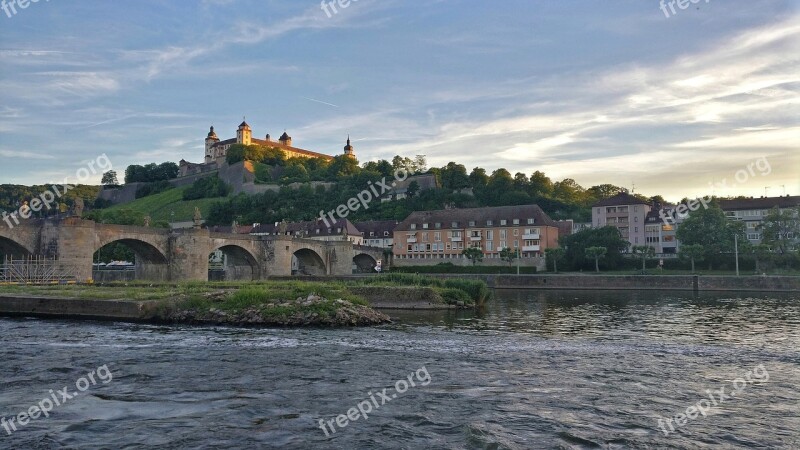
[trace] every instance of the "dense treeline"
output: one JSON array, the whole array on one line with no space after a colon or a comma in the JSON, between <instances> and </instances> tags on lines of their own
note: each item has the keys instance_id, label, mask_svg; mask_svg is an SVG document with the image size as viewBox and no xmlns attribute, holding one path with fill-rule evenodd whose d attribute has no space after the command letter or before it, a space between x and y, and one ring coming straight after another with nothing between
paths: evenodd
<instances>
[{"instance_id":1,"label":"dense treeline","mask_svg":"<svg viewBox=\"0 0 800 450\"><path fill-rule=\"evenodd\" d=\"M217 175L199 179L192 184L188 189L183 192L182 200L194 200L204 198L210 198L225 197L231 192L232 188L223 182Z\"/></svg>"},{"instance_id":2,"label":"dense treeline","mask_svg":"<svg viewBox=\"0 0 800 450\"><path fill-rule=\"evenodd\" d=\"M31 199L39 197L47 191L51 192L56 198L52 209L43 208L39 211L32 211L32 217L41 218L68 211L74 205L75 199L79 198L83 199L85 207L93 205L100 189L100 186L81 185L71 186L64 194L65 188L61 185L55 185L51 184L27 186L8 184L1 184L0 189L0 211L14 212L26 203L30 204Z\"/></svg>"},{"instance_id":3,"label":"dense treeline","mask_svg":"<svg viewBox=\"0 0 800 450\"><path fill-rule=\"evenodd\" d=\"M269 223L285 220L289 221L312 220L320 217L320 211L331 211L374 183L385 178L391 182L397 169L405 169L412 173L424 173L433 174L441 188L433 190L410 188L409 197L391 202L381 202L377 199L347 217L351 220L405 219L412 211L442 209L446 207L460 208L513 205L537 203L555 219L573 219L587 222L591 219L590 205L598 200L627 190L609 184L584 188L571 179L554 182L542 172L536 171L529 176L523 173L513 175L505 169L499 169L489 174L484 169L476 167L469 174L465 166L452 162L441 168L427 168L424 156L413 159L396 156L391 160L370 161L360 166L350 158L338 156L331 161L319 159L284 158L282 154L271 149L255 146L232 146L233 157L229 149L229 161L255 157L257 181L284 182L332 181L337 183L334 189L303 187L296 190L283 188L278 192L268 192L254 196L240 195L212 206L208 220L209 224L224 225L236 220L240 223ZM278 171L269 171L266 164L276 164ZM664 201L659 197L650 199L642 197L646 201Z\"/></svg>"},{"instance_id":4,"label":"dense treeline","mask_svg":"<svg viewBox=\"0 0 800 450\"><path fill-rule=\"evenodd\" d=\"M173 162L165 162L160 164L152 163L144 165L131 165L126 168L125 175L125 183L142 182L154 182L173 179L177 177L179 173L179 168L177 164Z\"/></svg>"}]
</instances>

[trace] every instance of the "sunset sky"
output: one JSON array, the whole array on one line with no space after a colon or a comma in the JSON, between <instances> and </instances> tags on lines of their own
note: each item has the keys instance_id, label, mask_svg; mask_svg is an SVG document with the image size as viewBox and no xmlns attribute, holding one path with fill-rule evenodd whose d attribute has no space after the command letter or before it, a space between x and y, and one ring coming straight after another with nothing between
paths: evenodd
<instances>
[{"instance_id":1,"label":"sunset sky","mask_svg":"<svg viewBox=\"0 0 800 450\"><path fill-rule=\"evenodd\" d=\"M585 187L608 182L672 200L705 194L734 195L800 194L800 2L781 0L703 0L667 18L655 0L573 1L358 0L329 18L317 1L235 0L110 2L53 0L34 3L10 16L0 9L0 183L31 184L62 180L105 152L121 175L128 164L203 159L203 139L212 124L222 140L232 136L245 115L255 137L278 136L286 129L298 147L339 155L349 132L360 161L425 154L431 167L453 161L490 171L503 166L513 173L541 170L555 180L570 177ZM770 171L756 169L745 180L735 181L736 173L761 157L769 162Z\"/></svg>"}]
</instances>

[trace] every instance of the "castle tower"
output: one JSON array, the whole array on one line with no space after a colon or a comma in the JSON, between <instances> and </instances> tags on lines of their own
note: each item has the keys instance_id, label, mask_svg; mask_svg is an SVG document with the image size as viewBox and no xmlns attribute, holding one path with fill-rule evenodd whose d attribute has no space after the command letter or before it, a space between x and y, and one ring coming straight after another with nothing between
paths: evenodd
<instances>
[{"instance_id":1,"label":"castle tower","mask_svg":"<svg viewBox=\"0 0 800 450\"><path fill-rule=\"evenodd\" d=\"M214 157L213 153L212 146L220 141L216 134L212 125L208 134L205 140L205 155L204 162L209 163L213 161Z\"/></svg>"},{"instance_id":2,"label":"castle tower","mask_svg":"<svg viewBox=\"0 0 800 450\"><path fill-rule=\"evenodd\" d=\"M355 153L354 152L354 148L351 144L350 136L348 135L346 146L344 148L344 152L345 156L355 159L356 159Z\"/></svg>"},{"instance_id":3,"label":"castle tower","mask_svg":"<svg viewBox=\"0 0 800 450\"><path fill-rule=\"evenodd\" d=\"M288 146L292 146L292 139L284 130L284 133L280 136L279 140L283 145Z\"/></svg>"},{"instance_id":4,"label":"castle tower","mask_svg":"<svg viewBox=\"0 0 800 450\"><path fill-rule=\"evenodd\" d=\"M244 120L239 126L237 130L237 144L251 145L252 141L252 131L250 126Z\"/></svg>"}]
</instances>

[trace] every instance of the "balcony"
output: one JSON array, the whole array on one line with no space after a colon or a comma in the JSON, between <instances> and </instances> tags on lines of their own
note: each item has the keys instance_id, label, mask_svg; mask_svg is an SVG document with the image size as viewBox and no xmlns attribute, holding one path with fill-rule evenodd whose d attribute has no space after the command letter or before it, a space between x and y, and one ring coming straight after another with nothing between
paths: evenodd
<instances>
[{"instance_id":1,"label":"balcony","mask_svg":"<svg viewBox=\"0 0 800 450\"><path fill-rule=\"evenodd\" d=\"M455 236L449 239L453 242L461 242L462 240L463 239L459 236L460 237L455 237Z\"/></svg>"},{"instance_id":2,"label":"balcony","mask_svg":"<svg viewBox=\"0 0 800 450\"><path fill-rule=\"evenodd\" d=\"M416 237L408 237L407 240L408 243L416 243L417 241Z\"/></svg>"},{"instance_id":3,"label":"balcony","mask_svg":"<svg viewBox=\"0 0 800 450\"><path fill-rule=\"evenodd\" d=\"M470 239L471 242L479 241L483 238L479 236L471 236Z\"/></svg>"},{"instance_id":4,"label":"balcony","mask_svg":"<svg viewBox=\"0 0 800 450\"><path fill-rule=\"evenodd\" d=\"M533 252L542 250L540 245L531 245L529 246L523 246L522 249L523 252Z\"/></svg>"},{"instance_id":5,"label":"balcony","mask_svg":"<svg viewBox=\"0 0 800 450\"><path fill-rule=\"evenodd\" d=\"M540 234L523 234L522 239L525 240L539 240L540 238Z\"/></svg>"}]
</instances>

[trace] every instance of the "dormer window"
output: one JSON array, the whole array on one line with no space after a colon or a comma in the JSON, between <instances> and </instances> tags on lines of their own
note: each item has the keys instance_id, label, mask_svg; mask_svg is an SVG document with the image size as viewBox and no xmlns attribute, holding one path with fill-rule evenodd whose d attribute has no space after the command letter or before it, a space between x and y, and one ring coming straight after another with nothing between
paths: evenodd
<instances>
[{"instance_id":1,"label":"dormer window","mask_svg":"<svg viewBox=\"0 0 800 450\"><path fill-rule=\"evenodd\" d=\"M506 226L507 224L507 220L503 219L500 220L500 225L502 226Z\"/></svg>"},{"instance_id":2,"label":"dormer window","mask_svg":"<svg viewBox=\"0 0 800 450\"><path fill-rule=\"evenodd\" d=\"M513 219L513 225L519 225L519 219Z\"/></svg>"},{"instance_id":3,"label":"dormer window","mask_svg":"<svg viewBox=\"0 0 800 450\"><path fill-rule=\"evenodd\" d=\"M474 227L476 223L475 221L469 221L469 225L470 227Z\"/></svg>"},{"instance_id":4,"label":"dormer window","mask_svg":"<svg viewBox=\"0 0 800 450\"><path fill-rule=\"evenodd\" d=\"M451 223L451 228L458 228L458 222L455 222L455 221Z\"/></svg>"},{"instance_id":5,"label":"dormer window","mask_svg":"<svg viewBox=\"0 0 800 450\"><path fill-rule=\"evenodd\" d=\"M417 226L416 228L416 224L412 224L414 223L410 224L410 229L412 230L416 230Z\"/></svg>"},{"instance_id":6,"label":"dormer window","mask_svg":"<svg viewBox=\"0 0 800 450\"><path fill-rule=\"evenodd\" d=\"M527 220L527 224L531 225L535 223L534 218L528 218Z\"/></svg>"},{"instance_id":7,"label":"dormer window","mask_svg":"<svg viewBox=\"0 0 800 450\"><path fill-rule=\"evenodd\" d=\"M487 220L486 222L486 226L489 227L493 226L493 221L491 220Z\"/></svg>"},{"instance_id":8,"label":"dormer window","mask_svg":"<svg viewBox=\"0 0 800 450\"><path fill-rule=\"evenodd\" d=\"M423 229L428 229L428 225L430 224L427 223L423 223L422 225Z\"/></svg>"}]
</instances>

